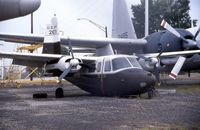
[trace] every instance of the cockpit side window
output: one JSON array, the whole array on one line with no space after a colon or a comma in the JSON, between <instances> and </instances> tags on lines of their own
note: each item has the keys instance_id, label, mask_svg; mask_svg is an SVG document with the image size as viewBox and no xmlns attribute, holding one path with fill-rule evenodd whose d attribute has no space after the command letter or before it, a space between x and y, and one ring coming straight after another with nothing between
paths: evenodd
<instances>
[{"instance_id":1,"label":"cockpit side window","mask_svg":"<svg viewBox=\"0 0 200 130\"><path fill-rule=\"evenodd\" d=\"M135 67L142 68L140 64L138 62L136 58L132 57L127 57L130 62L134 68Z\"/></svg>"},{"instance_id":2,"label":"cockpit side window","mask_svg":"<svg viewBox=\"0 0 200 130\"><path fill-rule=\"evenodd\" d=\"M119 57L112 60L113 71L120 69L125 68L131 67L130 63L128 61L125 57Z\"/></svg>"},{"instance_id":3,"label":"cockpit side window","mask_svg":"<svg viewBox=\"0 0 200 130\"><path fill-rule=\"evenodd\" d=\"M104 72L110 72L111 70L111 64L109 59L106 59L105 61L104 68Z\"/></svg>"}]
</instances>

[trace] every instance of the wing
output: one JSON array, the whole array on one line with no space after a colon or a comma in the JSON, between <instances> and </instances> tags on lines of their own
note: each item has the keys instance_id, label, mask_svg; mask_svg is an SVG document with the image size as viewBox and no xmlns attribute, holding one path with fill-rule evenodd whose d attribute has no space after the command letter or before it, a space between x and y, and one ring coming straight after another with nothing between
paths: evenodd
<instances>
[{"instance_id":1,"label":"wing","mask_svg":"<svg viewBox=\"0 0 200 130\"><path fill-rule=\"evenodd\" d=\"M48 62L55 61L57 61L63 57L67 58L65 59L71 58L71 56L64 55L50 54L46 54L30 53L25 53L9 52L0 52L0 57L13 59L14 64L27 66L34 67L43 67L44 64ZM91 61L95 61L98 57L76 57L84 61L85 62Z\"/></svg>"},{"instance_id":2,"label":"wing","mask_svg":"<svg viewBox=\"0 0 200 130\"><path fill-rule=\"evenodd\" d=\"M13 59L13 64L24 65L24 66L37 67L41 67L47 62L58 59L62 57L62 55L58 55L46 54L30 53L25 53L9 52L0 52L0 57Z\"/></svg>"},{"instance_id":3,"label":"wing","mask_svg":"<svg viewBox=\"0 0 200 130\"><path fill-rule=\"evenodd\" d=\"M165 57L176 56L180 56L181 55L182 56L187 55L200 54L200 50L192 50L188 51L183 51L169 52L165 52L160 55L160 57ZM156 57L160 54L158 53L150 53L148 54L139 54L136 56L141 57L142 56L147 58Z\"/></svg>"},{"instance_id":4,"label":"wing","mask_svg":"<svg viewBox=\"0 0 200 130\"><path fill-rule=\"evenodd\" d=\"M69 38L70 40L72 45L78 47L97 48L99 48L103 47L108 44L111 43L113 48L116 49L118 49L124 51L130 50L131 52L132 53L138 51L138 49L142 49L146 44L148 42L144 39L129 39L111 38L77 38L61 37L61 44L66 45L68 45ZM44 36L36 35L13 34L1 34L0 32L0 40L6 41L9 42L21 43L28 44L43 43L44 39Z\"/></svg>"}]
</instances>

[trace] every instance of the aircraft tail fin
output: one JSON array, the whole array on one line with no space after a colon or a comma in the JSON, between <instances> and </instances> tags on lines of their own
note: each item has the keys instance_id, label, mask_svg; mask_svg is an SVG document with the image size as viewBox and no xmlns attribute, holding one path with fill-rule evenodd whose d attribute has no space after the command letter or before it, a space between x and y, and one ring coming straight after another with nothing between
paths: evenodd
<instances>
[{"instance_id":1,"label":"aircraft tail fin","mask_svg":"<svg viewBox=\"0 0 200 130\"><path fill-rule=\"evenodd\" d=\"M58 25L57 17L54 15L55 16L51 19L51 23L49 24L47 24L45 34L43 48L43 52L41 53L52 54L61 54L60 38L59 36Z\"/></svg>"},{"instance_id":2,"label":"aircraft tail fin","mask_svg":"<svg viewBox=\"0 0 200 130\"><path fill-rule=\"evenodd\" d=\"M126 0L113 0L113 13L112 30L112 37L115 38L125 38L134 39L138 38L136 36L135 30L133 26L132 20L130 15L129 12L126 2Z\"/></svg>"}]
</instances>

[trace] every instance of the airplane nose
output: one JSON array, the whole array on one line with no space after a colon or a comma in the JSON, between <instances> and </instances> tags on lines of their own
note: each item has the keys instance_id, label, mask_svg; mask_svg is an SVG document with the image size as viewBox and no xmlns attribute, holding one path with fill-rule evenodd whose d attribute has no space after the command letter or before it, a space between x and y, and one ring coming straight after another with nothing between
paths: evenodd
<instances>
[{"instance_id":1,"label":"airplane nose","mask_svg":"<svg viewBox=\"0 0 200 130\"><path fill-rule=\"evenodd\" d=\"M156 82L156 78L155 77L152 73L144 71L143 78L143 82L140 83L140 87L143 88L147 87L151 87L155 86Z\"/></svg>"},{"instance_id":2,"label":"airplane nose","mask_svg":"<svg viewBox=\"0 0 200 130\"><path fill-rule=\"evenodd\" d=\"M20 13L22 16L26 15L35 11L40 7L41 1L39 0L21 0L20 3L19 7L20 5Z\"/></svg>"}]
</instances>

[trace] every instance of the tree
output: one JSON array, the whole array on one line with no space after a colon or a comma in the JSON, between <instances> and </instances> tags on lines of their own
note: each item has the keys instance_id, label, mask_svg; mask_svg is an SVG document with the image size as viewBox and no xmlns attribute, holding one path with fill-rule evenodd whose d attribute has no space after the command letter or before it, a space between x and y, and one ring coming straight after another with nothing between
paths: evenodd
<instances>
[{"instance_id":1,"label":"tree","mask_svg":"<svg viewBox=\"0 0 200 130\"><path fill-rule=\"evenodd\" d=\"M163 29L160 25L160 24L163 18L164 19L175 28L187 28L191 27L191 18L189 14L190 7L189 6L190 1L188 0L149 0L149 33L153 33ZM144 15L145 9L145 0L141 0L141 5L136 5L132 6L132 11L134 16L133 21L134 26L137 33L137 35L139 38L144 37L144 30L145 26L144 24L145 18L145 13ZM193 24L196 25L196 22Z\"/></svg>"}]
</instances>

